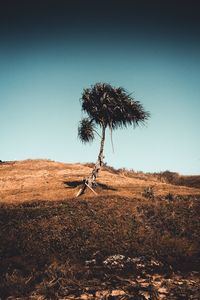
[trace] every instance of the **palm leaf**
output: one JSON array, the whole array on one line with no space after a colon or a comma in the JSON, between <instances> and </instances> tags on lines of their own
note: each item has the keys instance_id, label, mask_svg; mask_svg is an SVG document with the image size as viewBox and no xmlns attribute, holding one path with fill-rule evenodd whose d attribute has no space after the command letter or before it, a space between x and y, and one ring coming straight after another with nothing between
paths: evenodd
<instances>
[{"instance_id":1,"label":"palm leaf","mask_svg":"<svg viewBox=\"0 0 200 300\"><path fill-rule=\"evenodd\" d=\"M92 142L94 138L94 125L92 121L93 120L87 119L89 118L85 118L80 121L78 129L78 137L83 143Z\"/></svg>"},{"instance_id":2,"label":"palm leaf","mask_svg":"<svg viewBox=\"0 0 200 300\"><path fill-rule=\"evenodd\" d=\"M140 124L144 124L149 117L150 116L149 112L145 111L142 105L131 96L125 89L121 87L115 88L108 84L104 83L98 83L93 86L84 90L81 98L82 102L82 110L88 114L90 118L94 120L96 124L107 127L108 126L114 129L121 127L127 127L128 125L132 125L136 126Z\"/></svg>"}]
</instances>

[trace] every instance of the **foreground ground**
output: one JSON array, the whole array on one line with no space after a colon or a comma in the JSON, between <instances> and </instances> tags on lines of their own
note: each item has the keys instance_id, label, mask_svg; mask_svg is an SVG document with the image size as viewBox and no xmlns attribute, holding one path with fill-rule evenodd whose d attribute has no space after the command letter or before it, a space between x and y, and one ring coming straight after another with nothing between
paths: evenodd
<instances>
[{"instance_id":1,"label":"foreground ground","mask_svg":"<svg viewBox=\"0 0 200 300\"><path fill-rule=\"evenodd\" d=\"M124 170L117 171L111 168L106 167L101 173L95 195L90 191L79 198L74 198L82 180L91 170L91 165L71 164L63 164L45 160L29 161L0 163L0 278L0 299L135 299L200 299L200 236L200 191L199 178L174 177L174 174L154 174L154 175L131 172ZM176 184L168 184L169 180ZM185 186L179 185L180 180Z\"/></svg>"}]
</instances>

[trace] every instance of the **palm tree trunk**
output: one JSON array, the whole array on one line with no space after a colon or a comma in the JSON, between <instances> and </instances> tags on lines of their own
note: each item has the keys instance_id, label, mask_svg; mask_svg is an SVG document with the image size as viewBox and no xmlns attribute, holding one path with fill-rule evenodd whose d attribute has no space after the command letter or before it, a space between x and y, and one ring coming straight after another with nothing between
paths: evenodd
<instances>
[{"instance_id":1,"label":"palm tree trunk","mask_svg":"<svg viewBox=\"0 0 200 300\"><path fill-rule=\"evenodd\" d=\"M102 129L102 133L101 140L100 149L97 161L90 175L84 180L84 184L83 185L79 191L76 196L77 197L81 195L85 192L86 188L88 187L92 190L93 190L92 188L95 184L96 186L96 179L103 164L104 155L103 154L105 139L105 129L106 129L103 125Z\"/></svg>"}]
</instances>

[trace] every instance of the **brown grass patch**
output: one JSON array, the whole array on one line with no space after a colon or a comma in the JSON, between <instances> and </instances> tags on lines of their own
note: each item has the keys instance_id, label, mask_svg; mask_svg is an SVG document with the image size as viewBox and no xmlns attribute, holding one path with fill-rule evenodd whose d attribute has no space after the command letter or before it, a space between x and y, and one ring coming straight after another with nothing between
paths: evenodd
<instances>
[{"instance_id":1,"label":"brown grass patch","mask_svg":"<svg viewBox=\"0 0 200 300\"><path fill-rule=\"evenodd\" d=\"M40 299L63 299L72 293L77 295L84 292L84 287L102 288L119 287L116 276L135 276L133 269L127 270L125 274L118 270L108 272L103 266L103 260L112 255L120 254L126 257L144 257L148 260L153 258L161 262L163 269L159 271L169 275L170 270L184 272L199 271L200 259L200 189L179 186L165 183L154 175L140 174L123 170L112 170L108 167L104 168L99 179L99 185L96 189L99 195L95 197L91 191L77 200L73 197L82 179L91 170L91 166L63 164L47 161L25 161L5 164L1 164L1 174L0 178L1 190L0 221L0 275L2 279L0 283L1 297L5 300L8 296L19 297L23 299ZM94 267L88 268L84 262L94 259L98 262ZM153 192L153 197L143 196L144 190Z\"/></svg>"}]
</instances>

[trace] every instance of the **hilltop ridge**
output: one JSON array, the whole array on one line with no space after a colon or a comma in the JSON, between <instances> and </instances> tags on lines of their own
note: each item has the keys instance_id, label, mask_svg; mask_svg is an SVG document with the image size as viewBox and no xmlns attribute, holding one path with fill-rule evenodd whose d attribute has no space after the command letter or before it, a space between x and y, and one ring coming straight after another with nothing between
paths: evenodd
<instances>
[{"instance_id":1,"label":"hilltop ridge","mask_svg":"<svg viewBox=\"0 0 200 300\"><path fill-rule=\"evenodd\" d=\"M88 163L84 164L76 163L77 164L67 163L62 163L49 160L25 160L19 161L4 162L0 164L0 201L9 203L36 200L62 200L74 197L82 181L91 171L93 165ZM176 180L175 184L169 184L170 176L177 173L163 174L165 173L149 174L138 172L128 171L124 169L116 170L112 167L104 166L97 181L98 184L96 190L99 195L110 195L130 197L141 197L145 189L149 187L153 188L155 196L162 196L169 192L175 195L200 195L200 176L176 176ZM94 194L90 191L86 192L87 197L94 197ZM195 187L188 187L185 185L192 185L192 180L195 181Z\"/></svg>"}]
</instances>

